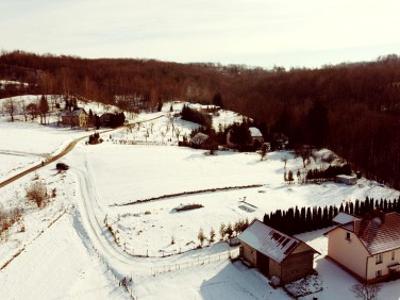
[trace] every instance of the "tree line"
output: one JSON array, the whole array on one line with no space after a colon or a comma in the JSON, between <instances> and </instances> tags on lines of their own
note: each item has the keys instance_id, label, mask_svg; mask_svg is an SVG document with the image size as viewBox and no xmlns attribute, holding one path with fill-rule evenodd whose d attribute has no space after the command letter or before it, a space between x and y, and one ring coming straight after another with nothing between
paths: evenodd
<instances>
[{"instance_id":1,"label":"tree line","mask_svg":"<svg viewBox=\"0 0 400 300\"><path fill-rule=\"evenodd\" d=\"M365 200L359 201L342 203L339 207L332 205L308 207L303 207L299 208L298 206L284 210L279 209L264 215L263 222L265 224L283 232L289 235L298 234L328 227L333 225L333 218L340 212L344 212L351 215L362 218L374 213L375 211L388 212L400 212L400 198L391 200L384 199L376 200L367 196Z\"/></svg>"}]
</instances>

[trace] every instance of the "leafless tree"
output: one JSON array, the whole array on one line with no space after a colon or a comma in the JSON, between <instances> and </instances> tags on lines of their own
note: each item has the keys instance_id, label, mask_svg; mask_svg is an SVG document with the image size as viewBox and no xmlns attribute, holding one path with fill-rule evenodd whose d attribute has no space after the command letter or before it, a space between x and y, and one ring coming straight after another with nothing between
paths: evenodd
<instances>
[{"instance_id":1,"label":"leafless tree","mask_svg":"<svg viewBox=\"0 0 400 300\"><path fill-rule=\"evenodd\" d=\"M377 298L377 295L380 290L380 286L376 284L372 284L360 283L352 286L352 291L355 295L358 298L366 300L373 300Z\"/></svg>"},{"instance_id":2,"label":"leafless tree","mask_svg":"<svg viewBox=\"0 0 400 300\"><path fill-rule=\"evenodd\" d=\"M34 120L37 116L38 112L38 108L36 104L35 103L31 103L26 106L26 112L30 114L31 115L31 119Z\"/></svg>"},{"instance_id":3,"label":"leafless tree","mask_svg":"<svg viewBox=\"0 0 400 300\"><path fill-rule=\"evenodd\" d=\"M14 122L14 115L16 111L16 105L13 99L12 98L7 100L6 100L5 104L4 104L6 112L10 115L11 119L11 122Z\"/></svg>"}]
</instances>

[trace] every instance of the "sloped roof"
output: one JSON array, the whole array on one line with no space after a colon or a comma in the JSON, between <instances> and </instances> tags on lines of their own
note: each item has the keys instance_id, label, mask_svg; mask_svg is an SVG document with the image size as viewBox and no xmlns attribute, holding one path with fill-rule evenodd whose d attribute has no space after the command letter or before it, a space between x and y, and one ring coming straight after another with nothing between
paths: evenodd
<instances>
[{"instance_id":1,"label":"sloped roof","mask_svg":"<svg viewBox=\"0 0 400 300\"><path fill-rule=\"evenodd\" d=\"M262 133L261 132L258 128L254 127L249 127L249 132L250 130L251 137L262 137Z\"/></svg>"},{"instance_id":2,"label":"sloped roof","mask_svg":"<svg viewBox=\"0 0 400 300\"><path fill-rule=\"evenodd\" d=\"M60 115L63 116L78 116L82 113L87 114L85 110L82 108L77 109L72 111L65 111Z\"/></svg>"},{"instance_id":3,"label":"sloped roof","mask_svg":"<svg viewBox=\"0 0 400 300\"><path fill-rule=\"evenodd\" d=\"M369 219L355 219L353 222L337 226L325 233L326 236L331 232L339 228L341 228L353 232L371 255L400 248L400 214L396 212L385 213L382 217L377 217Z\"/></svg>"},{"instance_id":4,"label":"sloped roof","mask_svg":"<svg viewBox=\"0 0 400 300\"><path fill-rule=\"evenodd\" d=\"M191 140L191 142L197 145L200 145L206 141L209 137L208 135L200 132L196 134Z\"/></svg>"},{"instance_id":5,"label":"sloped roof","mask_svg":"<svg viewBox=\"0 0 400 300\"><path fill-rule=\"evenodd\" d=\"M350 223L351 223L355 220L357 220L359 219L349 214L342 212L340 212L334 217L332 221L335 223L343 225Z\"/></svg>"},{"instance_id":6,"label":"sloped roof","mask_svg":"<svg viewBox=\"0 0 400 300\"><path fill-rule=\"evenodd\" d=\"M362 220L360 224L360 229L357 235L366 247L370 254L374 254L395 249L400 247L400 214L395 212L391 213L388 213L384 215L383 219L376 217L370 220Z\"/></svg>"},{"instance_id":7,"label":"sloped roof","mask_svg":"<svg viewBox=\"0 0 400 300\"><path fill-rule=\"evenodd\" d=\"M259 252L280 263L289 255L301 244L305 244L305 243L293 237L289 236L266 225L258 220L254 220L245 231L241 233L238 237L238 239L251 247ZM310 250L316 252L316 251L307 245Z\"/></svg>"}]
</instances>

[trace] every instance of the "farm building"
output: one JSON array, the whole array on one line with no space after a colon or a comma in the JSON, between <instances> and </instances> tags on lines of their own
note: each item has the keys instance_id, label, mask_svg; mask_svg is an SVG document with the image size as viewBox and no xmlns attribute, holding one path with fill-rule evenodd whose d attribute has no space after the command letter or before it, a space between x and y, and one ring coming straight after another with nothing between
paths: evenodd
<instances>
[{"instance_id":1,"label":"farm building","mask_svg":"<svg viewBox=\"0 0 400 300\"><path fill-rule=\"evenodd\" d=\"M65 125L73 127L86 128L89 126L89 117L85 110L81 108L71 111L66 111L61 114L61 122L64 126Z\"/></svg>"},{"instance_id":2,"label":"farm building","mask_svg":"<svg viewBox=\"0 0 400 300\"><path fill-rule=\"evenodd\" d=\"M341 183L343 183L349 185L353 185L357 183L357 176L355 175L349 175L341 174L336 176L336 182Z\"/></svg>"},{"instance_id":3,"label":"farm building","mask_svg":"<svg viewBox=\"0 0 400 300\"><path fill-rule=\"evenodd\" d=\"M258 220L254 220L249 226L238 238L241 244L240 249L240 255L242 260L247 264L253 267L257 267L261 273L270 278L274 277L278 278L280 284L285 284L300 279L309 274L313 273L313 268L314 254L319 253L302 241L278 231L266 225Z\"/></svg>"},{"instance_id":4,"label":"farm building","mask_svg":"<svg viewBox=\"0 0 400 300\"><path fill-rule=\"evenodd\" d=\"M256 145L260 146L264 141L264 140L263 136L261 132L258 128L254 127L249 127L250 135L251 135L252 143L255 147Z\"/></svg>"},{"instance_id":5,"label":"farm building","mask_svg":"<svg viewBox=\"0 0 400 300\"><path fill-rule=\"evenodd\" d=\"M363 282L372 283L386 280L387 279L400 277L400 214L394 212L372 216L361 219L356 218L351 222L344 225L339 225L324 234L328 237L328 257L357 278Z\"/></svg>"}]
</instances>

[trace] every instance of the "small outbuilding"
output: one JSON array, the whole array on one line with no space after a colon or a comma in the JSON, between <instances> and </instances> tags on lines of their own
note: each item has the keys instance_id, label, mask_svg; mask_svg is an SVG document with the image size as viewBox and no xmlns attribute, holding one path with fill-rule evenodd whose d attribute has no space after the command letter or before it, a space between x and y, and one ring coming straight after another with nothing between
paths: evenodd
<instances>
[{"instance_id":1,"label":"small outbuilding","mask_svg":"<svg viewBox=\"0 0 400 300\"><path fill-rule=\"evenodd\" d=\"M260 130L256 127L249 127L249 129L252 141L251 141L253 145L259 145L263 144L264 140L263 136Z\"/></svg>"},{"instance_id":2,"label":"small outbuilding","mask_svg":"<svg viewBox=\"0 0 400 300\"><path fill-rule=\"evenodd\" d=\"M355 175L349 175L341 174L336 176L336 182L341 183L343 183L349 185L353 185L357 183L357 176Z\"/></svg>"},{"instance_id":3,"label":"small outbuilding","mask_svg":"<svg viewBox=\"0 0 400 300\"><path fill-rule=\"evenodd\" d=\"M356 220L358 220L358 218L344 212L339 212L332 220L335 225L345 225L353 222Z\"/></svg>"},{"instance_id":4,"label":"small outbuilding","mask_svg":"<svg viewBox=\"0 0 400 300\"><path fill-rule=\"evenodd\" d=\"M240 243L240 257L247 265L258 268L260 272L269 278L276 277L280 284L285 284L302 278L314 272L313 268L314 254L319 253L304 242L300 240L285 234L266 225L258 220L254 220L245 231L238 236Z\"/></svg>"}]
</instances>

